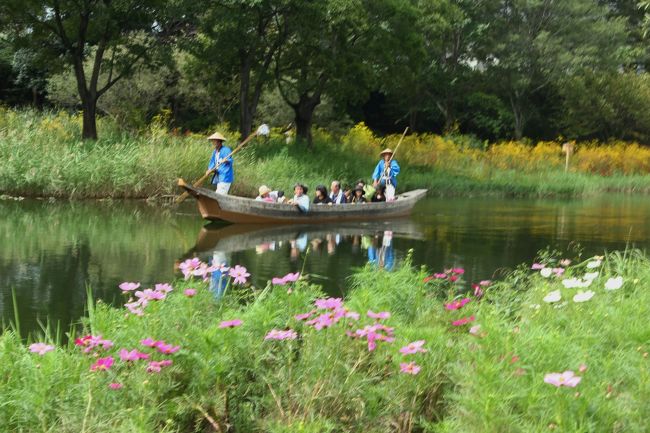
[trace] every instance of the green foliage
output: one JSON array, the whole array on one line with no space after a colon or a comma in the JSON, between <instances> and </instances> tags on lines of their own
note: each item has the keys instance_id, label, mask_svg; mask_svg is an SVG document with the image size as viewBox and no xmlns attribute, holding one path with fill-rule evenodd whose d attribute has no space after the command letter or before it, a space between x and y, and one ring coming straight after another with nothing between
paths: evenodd
<instances>
[{"instance_id":1,"label":"green foliage","mask_svg":"<svg viewBox=\"0 0 650 433\"><path fill-rule=\"evenodd\" d=\"M63 346L46 335L28 340L57 343L56 349L42 356L30 353L15 334L7 330L0 338L0 425L3 431L193 431L218 430L290 432L353 431L391 432L430 431L459 432L511 431L643 431L646 424L644 406L650 395L650 377L647 373L649 331L641 305L650 302L646 286L650 280L650 260L637 250L607 254L590 288L596 293L589 302L572 302L576 289L564 288L560 278L546 278L522 267L486 289L482 299L474 298L460 310L448 311L443 304L464 296L452 285L441 291L438 283L422 283L425 272L411 269L409 261L392 273L369 268L358 271L344 305L361 314L358 322L349 318L317 332L292 316L313 309L313 301L323 294L305 278L294 284L288 292L286 286L232 289L218 302L203 283L178 281L166 300L150 302L141 318L99 303L92 307L83 330L112 340L116 345L105 353L117 358L110 371L88 371L96 357L84 354L70 342ZM346 336L345 332L373 322L365 316L367 310L392 312L384 322L395 329L395 342L379 342L375 351L369 351L365 342ZM146 360L128 364L116 356L121 348L152 352L153 359L172 359L174 364L155 374L145 372ZM582 379L575 389L544 384L545 374L573 370ZM149 337L182 346L178 353L162 356L142 347L139 340ZM269 329L295 329L299 335L296 340L263 340ZM398 349L415 340L424 340L426 353L402 355ZM567 267L566 277L583 276L591 259ZM416 376L400 373L399 363L414 361L422 368ZM452 326L450 321L474 315L475 335L468 333L468 325ZM621 275L624 286L611 292L603 289L608 278ZM550 304L541 300L552 290L559 290L565 302ZM243 320L241 327L221 329L219 322L236 318ZM187 286L199 289L192 299L181 294ZM556 256L543 255L544 265L557 266ZM124 388L111 390L108 383L121 383Z\"/></svg>"}]
</instances>

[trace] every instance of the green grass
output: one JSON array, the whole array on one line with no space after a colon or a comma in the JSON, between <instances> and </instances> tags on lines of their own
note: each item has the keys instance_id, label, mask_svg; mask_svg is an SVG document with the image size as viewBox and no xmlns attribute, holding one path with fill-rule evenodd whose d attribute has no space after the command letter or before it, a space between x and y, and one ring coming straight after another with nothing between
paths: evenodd
<instances>
[{"instance_id":1,"label":"green grass","mask_svg":"<svg viewBox=\"0 0 650 433\"><path fill-rule=\"evenodd\" d=\"M99 118L100 141L86 142L79 139L80 117L60 112L37 112L0 109L0 193L15 196L38 196L76 198L147 198L178 194L176 180L181 177L189 181L200 177L204 172L212 150L204 136L195 135L183 136L174 135L157 125L139 133L129 133L107 118ZM412 164L402 161L402 172L399 177L399 189L428 188L433 195L470 195L487 194L543 197L556 195L573 196L591 195L611 191L649 193L650 189L650 175L624 175L602 176L575 172L567 173L554 166L527 171L507 170L491 167L488 162L451 157L430 166L418 164L418 158L411 153L408 159ZM377 160L374 147L381 145L374 137L361 135L337 138L322 131L315 131L315 148L309 152L300 144L285 145L283 136L277 133L269 139L257 139L236 157L234 194L254 196L261 183L290 192L297 181L307 184L313 193L314 186L338 179L349 185L361 178L369 180Z\"/></svg>"},{"instance_id":2,"label":"green grass","mask_svg":"<svg viewBox=\"0 0 650 433\"><path fill-rule=\"evenodd\" d=\"M576 303L571 300L577 289L564 289L560 278L544 278L524 265L491 285L481 300L474 299L459 311L447 311L442 304L462 295L450 282L422 283L426 271L412 269L407 262L393 273L367 268L354 275L345 307L362 314L359 323L346 319L319 332L295 320L293 315L311 310L313 300L321 295L320 289L301 279L289 294L285 287L247 288L228 291L223 301L217 301L201 282L179 282L167 299L149 304L143 317L125 316L125 310L90 302L84 331L113 340L116 345L104 354L116 357L120 348L140 348L139 339L150 337L181 345L181 351L167 357L175 363L158 374L145 373L145 360L130 366L118 359L110 371L89 372L95 356L85 355L70 343L42 356L30 353L17 335L7 330L0 338L0 427L4 431L100 432L104 431L177 432L227 431L262 432L536 432L647 431L646 407L650 396L649 351L650 333L645 305L650 304L650 260L638 251L607 254L591 287L596 295L588 302ZM365 343L344 335L371 322L365 315L367 310L392 312L385 324L395 328L395 342L379 342L376 351L369 352ZM543 382L546 373L572 370L583 378L576 388L557 388ZM264 341L265 334L272 329L294 328L300 336L294 341ZM481 328L478 336L468 334L469 325L454 328L449 322L472 314ZM415 340L425 340L426 353L404 356L398 349ZM400 362L414 361L423 368L416 376L399 373ZM624 276L624 287L615 291L603 290L608 276ZM587 261L578 261L566 270L566 277L585 275ZM564 302L548 305L542 299L550 290L561 290ZM242 318L243 326L231 329L218 329L221 320ZM195 298L185 297L181 292L190 285L199 289ZM540 261L557 267L557 257L546 255ZM122 390L108 389L111 382L123 383ZM577 373L581 363L588 369Z\"/></svg>"}]
</instances>

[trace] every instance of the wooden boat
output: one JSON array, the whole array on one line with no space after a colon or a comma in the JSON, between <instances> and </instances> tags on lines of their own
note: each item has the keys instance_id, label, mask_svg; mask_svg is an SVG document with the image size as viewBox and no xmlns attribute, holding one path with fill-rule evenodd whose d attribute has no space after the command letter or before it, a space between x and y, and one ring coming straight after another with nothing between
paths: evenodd
<instances>
[{"instance_id":1,"label":"wooden boat","mask_svg":"<svg viewBox=\"0 0 650 433\"><path fill-rule=\"evenodd\" d=\"M338 205L334 206L312 205L307 213L300 212L295 206L277 203L269 203L248 198L221 194L209 189L190 185L179 179L178 184L197 200L199 210L203 218L209 220L223 220L235 223L277 223L304 224L347 221L359 221L385 219L409 215L417 202L426 195L427 189L420 189L398 194L393 202L368 203L355 205Z\"/></svg>"},{"instance_id":2,"label":"wooden boat","mask_svg":"<svg viewBox=\"0 0 650 433\"><path fill-rule=\"evenodd\" d=\"M390 231L394 237L417 240L424 240L424 233L419 224L408 218L400 218L391 220L367 222L316 224L304 224L274 225L270 227L264 224L235 224L211 223L202 228L199 232L195 246L188 252L187 256L210 251L219 251L228 253L252 249L264 244L294 240L302 236L307 236L308 240L315 239L324 239L330 236L367 236L382 235L386 231Z\"/></svg>"}]
</instances>

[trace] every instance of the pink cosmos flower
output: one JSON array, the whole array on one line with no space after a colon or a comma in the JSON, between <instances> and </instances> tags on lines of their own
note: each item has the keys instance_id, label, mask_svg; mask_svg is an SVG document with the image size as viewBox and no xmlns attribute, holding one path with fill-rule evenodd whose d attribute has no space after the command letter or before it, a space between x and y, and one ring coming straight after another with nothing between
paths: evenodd
<instances>
[{"instance_id":1,"label":"pink cosmos flower","mask_svg":"<svg viewBox=\"0 0 650 433\"><path fill-rule=\"evenodd\" d=\"M565 271L565 269L560 267L556 268L553 268L552 271L558 277L563 275Z\"/></svg>"},{"instance_id":2,"label":"pink cosmos flower","mask_svg":"<svg viewBox=\"0 0 650 433\"><path fill-rule=\"evenodd\" d=\"M573 371L566 371L563 373L550 373L544 376L544 382L558 387L564 386L569 387L575 387L581 382L581 377L575 375Z\"/></svg>"},{"instance_id":3,"label":"pink cosmos flower","mask_svg":"<svg viewBox=\"0 0 650 433\"><path fill-rule=\"evenodd\" d=\"M153 290L151 289L146 289L143 291L136 291L135 294L136 297L147 301L161 300L165 299L166 295L165 292Z\"/></svg>"},{"instance_id":4,"label":"pink cosmos flower","mask_svg":"<svg viewBox=\"0 0 650 433\"><path fill-rule=\"evenodd\" d=\"M136 349L129 351L125 349L121 349L119 353L121 360L127 362L132 361L136 361L142 359L148 359L149 355L145 353L140 352Z\"/></svg>"},{"instance_id":5,"label":"pink cosmos flower","mask_svg":"<svg viewBox=\"0 0 650 433\"><path fill-rule=\"evenodd\" d=\"M196 289L190 288L184 290L184 295L188 297L192 297L196 295Z\"/></svg>"},{"instance_id":6,"label":"pink cosmos flower","mask_svg":"<svg viewBox=\"0 0 650 433\"><path fill-rule=\"evenodd\" d=\"M299 321L305 320L312 316L315 312L315 310L312 310L312 311L305 313L295 315L294 318Z\"/></svg>"},{"instance_id":7,"label":"pink cosmos flower","mask_svg":"<svg viewBox=\"0 0 650 433\"><path fill-rule=\"evenodd\" d=\"M375 319L380 320L389 318L391 316L390 312L383 312L375 313L371 310L367 310L367 317Z\"/></svg>"},{"instance_id":8,"label":"pink cosmos flower","mask_svg":"<svg viewBox=\"0 0 650 433\"><path fill-rule=\"evenodd\" d=\"M286 283L286 281L282 278L281 278L276 277L272 278L272 284L275 285L285 285Z\"/></svg>"},{"instance_id":9,"label":"pink cosmos flower","mask_svg":"<svg viewBox=\"0 0 650 433\"><path fill-rule=\"evenodd\" d=\"M288 340L286 339L292 340L297 338L297 333L291 329L285 330L279 330L273 329L267 333L263 340Z\"/></svg>"},{"instance_id":10,"label":"pink cosmos flower","mask_svg":"<svg viewBox=\"0 0 650 433\"><path fill-rule=\"evenodd\" d=\"M345 314L344 317L349 318L353 320L359 320L360 317L359 313L352 311L345 310Z\"/></svg>"},{"instance_id":11,"label":"pink cosmos flower","mask_svg":"<svg viewBox=\"0 0 650 433\"><path fill-rule=\"evenodd\" d=\"M111 383L107 386L111 389L115 390L123 388L123 384L119 383Z\"/></svg>"},{"instance_id":12,"label":"pink cosmos flower","mask_svg":"<svg viewBox=\"0 0 650 433\"><path fill-rule=\"evenodd\" d=\"M237 327L242 325L242 320L238 319L232 319L234 320L223 321L219 324L219 328L232 328Z\"/></svg>"},{"instance_id":13,"label":"pink cosmos flower","mask_svg":"<svg viewBox=\"0 0 650 433\"><path fill-rule=\"evenodd\" d=\"M483 287L486 287L492 284L492 281L490 280L483 280L479 282L479 285Z\"/></svg>"},{"instance_id":14,"label":"pink cosmos flower","mask_svg":"<svg viewBox=\"0 0 650 433\"><path fill-rule=\"evenodd\" d=\"M146 300L140 299L138 301L127 303L123 305L129 310L129 312L137 316L141 316L144 315L144 308L146 305Z\"/></svg>"},{"instance_id":15,"label":"pink cosmos flower","mask_svg":"<svg viewBox=\"0 0 650 433\"><path fill-rule=\"evenodd\" d=\"M395 329L378 323L374 325L368 325L361 329L357 329L353 335L356 338L366 338L369 351L374 351L376 347L376 341L394 342L393 331Z\"/></svg>"},{"instance_id":16,"label":"pink cosmos flower","mask_svg":"<svg viewBox=\"0 0 650 433\"><path fill-rule=\"evenodd\" d=\"M199 258L194 258L188 259L183 262L179 265L179 268L183 274L186 280L190 278L193 274L196 269L199 269L202 263Z\"/></svg>"},{"instance_id":17,"label":"pink cosmos flower","mask_svg":"<svg viewBox=\"0 0 650 433\"><path fill-rule=\"evenodd\" d=\"M246 283L247 279L250 275L245 267L238 265L234 266L236 267L230 269L229 276L234 278L233 283L242 285Z\"/></svg>"},{"instance_id":18,"label":"pink cosmos flower","mask_svg":"<svg viewBox=\"0 0 650 433\"><path fill-rule=\"evenodd\" d=\"M414 375L418 374L421 368L420 366L413 362L408 362L410 363L400 363L400 370L402 373Z\"/></svg>"},{"instance_id":19,"label":"pink cosmos flower","mask_svg":"<svg viewBox=\"0 0 650 433\"><path fill-rule=\"evenodd\" d=\"M470 298L464 298L464 299L451 302L451 303L445 305L446 310L457 310L463 307L472 300L468 299Z\"/></svg>"},{"instance_id":20,"label":"pink cosmos flower","mask_svg":"<svg viewBox=\"0 0 650 433\"><path fill-rule=\"evenodd\" d=\"M160 352L164 354L171 354L177 352L180 348L180 346L174 346L171 344L167 344L162 341L158 341L160 342L157 342L156 346L159 351Z\"/></svg>"},{"instance_id":21,"label":"pink cosmos flower","mask_svg":"<svg viewBox=\"0 0 650 433\"><path fill-rule=\"evenodd\" d=\"M84 347L83 352L88 354L96 348L107 350L113 346L113 342L111 340L103 339L99 336L88 335L83 337L75 339L75 345Z\"/></svg>"},{"instance_id":22,"label":"pink cosmos flower","mask_svg":"<svg viewBox=\"0 0 650 433\"><path fill-rule=\"evenodd\" d=\"M160 283L155 285L154 289L159 292L168 293L172 291L174 289L173 288L170 284L164 283Z\"/></svg>"},{"instance_id":23,"label":"pink cosmos flower","mask_svg":"<svg viewBox=\"0 0 650 433\"><path fill-rule=\"evenodd\" d=\"M108 357L96 359L98 360L90 367L90 371L105 370L109 370L113 364L114 362L114 358L110 356Z\"/></svg>"},{"instance_id":24,"label":"pink cosmos flower","mask_svg":"<svg viewBox=\"0 0 650 433\"><path fill-rule=\"evenodd\" d=\"M298 273L290 273L284 276L283 278L287 283L290 282L296 282L300 277L300 273L296 272Z\"/></svg>"},{"instance_id":25,"label":"pink cosmos flower","mask_svg":"<svg viewBox=\"0 0 650 433\"><path fill-rule=\"evenodd\" d=\"M447 278L447 274L445 273L435 273L433 276L437 279L445 279Z\"/></svg>"},{"instance_id":26,"label":"pink cosmos flower","mask_svg":"<svg viewBox=\"0 0 650 433\"><path fill-rule=\"evenodd\" d=\"M130 291L136 290L140 287L140 283L130 282L124 282L119 285L120 289L125 292Z\"/></svg>"},{"instance_id":27,"label":"pink cosmos flower","mask_svg":"<svg viewBox=\"0 0 650 433\"><path fill-rule=\"evenodd\" d=\"M334 310L343 307L343 302L341 298L330 298L332 297L324 299L317 299L314 303L317 308L322 309L329 309Z\"/></svg>"},{"instance_id":28,"label":"pink cosmos flower","mask_svg":"<svg viewBox=\"0 0 650 433\"><path fill-rule=\"evenodd\" d=\"M484 292L483 288L478 284L472 284L472 286L473 292L475 297L479 298L483 296Z\"/></svg>"},{"instance_id":29,"label":"pink cosmos flower","mask_svg":"<svg viewBox=\"0 0 650 433\"><path fill-rule=\"evenodd\" d=\"M538 263L533 263L531 267L532 270L540 270L544 268L545 266L545 265Z\"/></svg>"},{"instance_id":30,"label":"pink cosmos flower","mask_svg":"<svg viewBox=\"0 0 650 433\"><path fill-rule=\"evenodd\" d=\"M148 347L156 347L158 343L159 342L150 338L146 338L140 341L141 345Z\"/></svg>"},{"instance_id":31,"label":"pink cosmos flower","mask_svg":"<svg viewBox=\"0 0 650 433\"><path fill-rule=\"evenodd\" d=\"M579 372L584 373L588 369L587 365L583 363L584 364L580 364L579 368Z\"/></svg>"},{"instance_id":32,"label":"pink cosmos flower","mask_svg":"<svg viewBox=\"0 0 650 433\"><path fill-rule=\"evenodd\" d=\"M419 340L414 342L410 343L406 346L402 347L399 351L403 354L407 354L424 353L428 351L426 350L421 347L425 344L425 340Z\"/></svg>"},{"instance_id":33,"label":"pink cosmos flower","mask_svg":"<svg viewBox=\"0 0 650 433\"><path fill-rule=\"evenodd\" d=\"M311 320L307 321L306 324L314 327L314 329L319 330L332 326L335 323L340 319L340 315L336 320L333 313L324 313Z\"/></svg>"},{"instance_id":34,"label":"pink cosmos flower","mask_svg":"<svg viewBox=\"0 0 650 433\"><path fill-rule=\"evenodd\" d=\"M453 275L449 277L449 281L454 282L458 281L459 277L457 275Z\"/></svg>"},{"instance_id":35,"label":"pink cosmos flower","mask_svg":"<svg viewBox=\"0 0 650 433\"><path fill-rule=\"evenodd\" d=\"M161 371L162 367L168 366L173 364L174 363L170 360L164 360L160 361L150 361L146 370L149 373L158 373Z\"/></svg>"},{"instance_id":36,"label":"pink cosmos flower","mask_svg":"<svg viewBox=\"0 0 650 433\"><path fill-rule=\"evenodd\" d=\"M472 315L473 316L463 318L452 322L452 325L455 326L461 326L474 321L475 319L476 318Z\"/></svg>"},{"instance_id":37,"label":"pink cosmos flower","mask_svg":"<svg viewBox=\"0 0 650 433\"><path fill-rule=\"evenodd\" d=\"M431 281L436 277L432 276L428 276L423 279L423 283L425 283L425 284Z\"/></svg>"},{"instance_id":38,"label":"pink cosmos flower","mask_svg":"<svg viewBox=\"0 0 650 433\"><path fill-rule=\"evenodd\" d=\"M53 345L49 345L44 343L34 343L29 346L29 348L30 352L35 353L36 353L42 356L46 353L51 351L55 348Z\"/></svg>"},{"instance_id":39,"label":"pink cosmos flower","mask_svg":"<svg viewBox=\"0 0 650 433\"><path fill-rule=\"evenodd\" d=\"M451 273L458 275L460 275L464 274L465 270L462 268L453 268L452 270L451 268Z\"/></svg>"}]
</instances>

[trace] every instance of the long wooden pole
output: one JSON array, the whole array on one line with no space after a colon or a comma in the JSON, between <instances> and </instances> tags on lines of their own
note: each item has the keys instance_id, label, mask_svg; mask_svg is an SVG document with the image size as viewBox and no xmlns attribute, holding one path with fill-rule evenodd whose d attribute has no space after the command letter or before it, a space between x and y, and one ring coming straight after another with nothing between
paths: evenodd
<instances>
[{"instance_id":1,"label":"long wooden pole","mask_svg":"<svg viewBox=\"0 0 650 433\"><path fill-rule=\"evenodd\" d=\"M240 150L254 138L258 135L258 130L250 135L235 148L232 152L222 159L222 162L218 164L215 168L210 171L193 183L193 186L196 187L201 186L206 179L212 174L216 172L221 165L225 163L225 159L226 160L235 154ZM189 195L187 191L182 194L176 199L176 203L178 204L184 201Z\"/></svg>"},{"instance_id":2,"label":"long wooden pole","mask_svg":"<svg viewBox=\"0 0 650 433\"><path fill-rule=\"evenodd\" d=\"M409 129L409 127L407 126L404 131L399 141L397 146L396 146L395 150L391 156L391 157L389 160L389 164L391 160L392 161L399 147L403 140Z\"/></svg>"}]
</instances>

